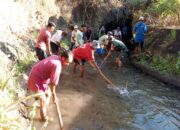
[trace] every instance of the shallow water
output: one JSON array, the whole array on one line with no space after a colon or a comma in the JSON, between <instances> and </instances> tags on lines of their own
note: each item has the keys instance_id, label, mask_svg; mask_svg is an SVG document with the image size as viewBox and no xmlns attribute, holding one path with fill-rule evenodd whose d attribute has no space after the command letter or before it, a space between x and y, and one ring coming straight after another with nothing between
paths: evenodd
<instances>
[{"instance_id":1,"label":"shallow water","mask_svg":"<svg viewBox=\"0 0 180 130\"><path fill-rule=\"evenodd\" d=\"M179 94L180 94L179 90L172 88L172 86L168 86L151 77L139 72L139 71L132 68L132 67L127 66L120 69L121 70L113 69L105 69L106 74L112 73L110 78L116 83L119 88L113 88L115 89L109 88L118 94L119 98L115 99L121 101L122 105L126 106L119 110L120 112L118 116L122 117L127 119L127 123L121 125L123 125L123 126L114 130L125 130L129 129L136 130L179 130L180 128L180 98ZM127 113L127 109L129 113L125 115L123 114ZM112 68L111 64L108 66ZM121 120L119 123L121 124Z\"/></svg>"}]
</instances>

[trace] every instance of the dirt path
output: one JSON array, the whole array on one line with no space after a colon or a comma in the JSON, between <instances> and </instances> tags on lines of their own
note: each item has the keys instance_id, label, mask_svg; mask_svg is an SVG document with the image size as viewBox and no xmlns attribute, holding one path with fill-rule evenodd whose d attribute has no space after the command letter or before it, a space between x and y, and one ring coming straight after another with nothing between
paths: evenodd
<instances>
[{"instance_id":1,"label":"dirt path","mask_svg":"<svg viewBox=\"0 0 180 130\"><path fill-rule=\"evenodd\" d=\"M61 76L59 85L57 89L57 95L59 99L59 102L62 114L64 125L65 130L110 130L115 129L120 127L120 122L119 124L120 121L122 126L123 122L126 124L127 123L125 118L121 119L122 117L118 116L118 111L120 114L120 109L124 109L122 108L126 106L124 105L122 106L119 100L114 100L118 98L116 94L115 95L108 89L107 88L107 84L91 69L87 70L87 71L83 80L78 75L71 75L71 66L68 71L64 71ZM48 114L55 119L51 122L45 130L59 130L59 126L57 112L54 104L50 104L51 113ZM36 126L38 130L43 125L39 122L35 122L35 126ZM39 112L37 115L39 116Z\"/></svg>"}]
</instances>

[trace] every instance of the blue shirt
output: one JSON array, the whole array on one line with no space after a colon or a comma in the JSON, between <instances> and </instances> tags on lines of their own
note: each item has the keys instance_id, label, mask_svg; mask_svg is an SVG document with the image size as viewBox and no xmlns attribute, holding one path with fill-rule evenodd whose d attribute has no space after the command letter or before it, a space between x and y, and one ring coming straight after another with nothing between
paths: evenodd
<instances>
[{"instance_id":1,"label":"blue shirt","mask_svg":"<svg viewBox=\"0 0 180 130\"><path fill-rule=\"evenodd\" d=\"M147 25L146 24L142 22L140 22L136 23L136 25L134 27L133 31L134 31L136 35L135 36L135 42L144 42L144 36L147 31Z\"/></svg>"}]
</instances>

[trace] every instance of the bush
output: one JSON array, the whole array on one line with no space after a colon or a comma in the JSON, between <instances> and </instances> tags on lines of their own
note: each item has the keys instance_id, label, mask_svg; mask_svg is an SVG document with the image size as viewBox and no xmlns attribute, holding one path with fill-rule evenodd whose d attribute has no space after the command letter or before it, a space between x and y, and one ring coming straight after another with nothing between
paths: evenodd
<instances>
[{"instance_id":1,"label":"bush","mask_svg":"<svg viewBox=\"0 0 180 130\"><path fill-rule=\"evenodd\" d=\"M163 57L159 55L154 55L151 60L150 62L149 58L144 57L146 56L141 56L139 63L147 66L159 71L163 74L171 74L180 75L180 54L178 58L174 58L170 56L164 57Z\"/></svg>"}]
</instances>

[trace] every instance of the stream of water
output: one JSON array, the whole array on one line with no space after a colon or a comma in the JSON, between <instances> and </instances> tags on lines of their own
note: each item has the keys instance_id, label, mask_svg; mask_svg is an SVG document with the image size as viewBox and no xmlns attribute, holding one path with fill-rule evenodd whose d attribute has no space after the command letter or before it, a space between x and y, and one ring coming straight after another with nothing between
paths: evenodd
<instances>
[{"instance_id":1,"label":"stream of water","mask_svg":"<svg viewBox=\"0 0 180 130\"><path fill-rule=\"evenodd\" d=\"M118 116L125 118L126 118L127 122L127 124L126 124L120 128L115 129L118 130L125 130L129 129L136 130L178 130L180 129L180 98L179 94L180 94L179 90L172 88L171 87L166 85L151 77L139 72L133 68L129 67L122 67L124 68L119 71L115 70L117 69L112 69L111 72L112 80L113 78L117 85L118 84L117 88L113 89L113 91L117 93L119 96L118 100L121 100L121 103L126 105L119 110L120 112ZM104 70L108 73L109 70ZM126 82L121 82L124 81Z\"/></svg>"}]
</instances>

